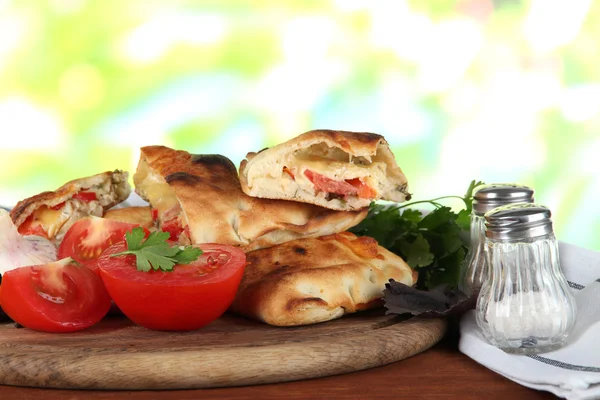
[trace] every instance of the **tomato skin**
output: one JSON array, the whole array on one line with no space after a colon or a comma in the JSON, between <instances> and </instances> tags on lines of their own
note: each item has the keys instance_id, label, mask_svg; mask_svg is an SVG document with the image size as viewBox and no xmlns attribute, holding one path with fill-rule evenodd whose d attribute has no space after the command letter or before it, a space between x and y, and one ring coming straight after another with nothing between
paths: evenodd
<instances>
[{"instance_id":1,"label":"tomato skin","mask_svg":"<svg viewBox=\"0 0 600 400\"><path fill-rule=\"evenodd\" d=\"M49 207L50 209L55 210L59 210L64 206L66 202L61 202L63 203L60 203L54 206Z\"/></svg>"},{"instance_id":2,"label":"tomato skin","mask_svg":"<svg viewBox=\"0 0 600 400\"><path fill-rule=\"evenodd\" d=\"M72 198L75 199L86 202L91 202L89 201L97 200L97 196L96 193L92 192L78 192L73 195ZM59 210L65 205L66 201L53 206L49 207L50 209L55 210Z\"/></svg>"},{"instance_id":3,"label":"tomato skin","mask_svg":"<svg viewBox=\"0 0 600 400\"><path fill-rule=\"evenodd\" d=\"M84 191L74 194L72 198L87 202L97 200L97 196L95 192L82 192Z\"/></svg>"},{"instance_id":4,"label":"tomato skin","mask_svg":"<svg viewBox=\"0 0 600 400\"><path fill-rule=\"evenodd\" d=\"M359 178L356 178L345 181L352 185L358 189L358 197L363 198L372 199L376 197L377 193L374 189L364 182Z\"/></svg>"},{"instance_id":5,"label":"tomato skin","mask_svg":"<svg viewBox=\"0 0 600 400\"><path fill-rule=\"evenodd\" d=\"M0 302L5 313L12 319L27 328L45 332L71 332L87 328L101 320L107 313L111 304L111 300L100 278L89 269L76 263L71 259L66 259L47 264L23 267L8 271L3 275L0 296Z\"/></svg>"},{"instance_id":6,"label":"tomato skin","mask_svg":"<svg viewBox=\"0 0 600 400\"><path fill-rule=\"evenodd\" d=\"M313 184L315 188L319 191L338 194L343 196L354 195L358 194L358 189L349 183L345 181L337 181L335 180L309 170L305 170L304 174Z\"/></svg>"},{"instance_id":7,"label":"tomato skin","mask_svg":"<svg viewBox=\"0 0 600 400\"><path fill-rule=\"evenodd\" d=\"M186 331L201 328L219 317L227 310L233 301L243 274L247 259L241 249L230 246L211 244L195 245L205 251L200 260L188 265L176 265L172 272L155 271L143 272L136 269L134 255L111 257L111 255L126 250L125 243L120 243L108 248L99 259L100 272L105 285L111 297L123 313L134 322L149 329L172 331ZM219 254L227 254L228 261L202 276L197 272L211 269L202 261Z\"/></svg>"},{"instance_id":8,"label":"tomato skin","mask_svg":"<svg viewBox=\"0 0 600 400\"><path fill-rule=\"evenodd\" d=\"M125 233L130 232L139 225L91 216L79 220L72 225L65 235L58 249L58 259L71 257L76 261L83 264L95 272L99 274L97 270L97 259L105 249L114 244L125 240ZM144 228L147 236L150 233Z\"/></svg>"},{"instance_id":9,"label":"tomato skin","mask_svg":"<svg viewBox=\"0 0 600 400\"><path fill-rule=\"evenodd\" d=\"M313 184L316 190L326 192L338 194L343 196L354 195L358 196L360 198L372 199L376 197L377 193L374 189L364 182L359 178L355 178L342 181L337 181L309 170L305 170L304 174Z\"/></svg>"}]
</instances>

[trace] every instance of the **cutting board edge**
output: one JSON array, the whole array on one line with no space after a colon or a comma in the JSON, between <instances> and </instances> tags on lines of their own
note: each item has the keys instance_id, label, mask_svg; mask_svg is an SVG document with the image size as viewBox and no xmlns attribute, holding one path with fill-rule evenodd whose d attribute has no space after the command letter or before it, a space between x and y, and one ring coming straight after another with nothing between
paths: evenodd
<instances>
[{"instance_id":1,"label":"cutting board edge","mask_svg":"<svg viewBox=\"0 0 600 400\"><path fill-rule=\"evenodd\" d=\"M38 374L49 354L35 351L27 352L27 360L31 374L14 372L0 364L0 383L5 385L67 389L140 390L189 389L256 385L315 378L352 372L387 364L407 358L426 350L438 342L446 333L447 323L444 319L421 319L415 318L403 323L394 324L355 336L341 335L325 341L319 340L268 346L248 347L241 357L237 348L225 349L205 349L175 352L160 352L148 354L111 354L95 356L96 365L105 358L106 363L98 371L86 364L87 357L64 355L63 371L49 370L43 377ZM190 365L204 366L208 374L200 377L191 367L176 376L165 376L161 369L174 367L180 362L186 362ZM268 358L276 368L267 373L258 369L252 362L262 358ZM233 362L247 363L248 369L241 372L228 370L227 366ZM423 340L417 343L405 339L420 336ZM11 353L0 350L0 360ZM210 365L214 356L221 365ZM132 372L131 366L137 367L138 374ZM105 378L99 381L96 377L104 374ZM366 342L367 348L358 348ZM127 361L118 359L127 356ZM302 362L295 362L297 356Z\"/></svg>"}]
</instances>

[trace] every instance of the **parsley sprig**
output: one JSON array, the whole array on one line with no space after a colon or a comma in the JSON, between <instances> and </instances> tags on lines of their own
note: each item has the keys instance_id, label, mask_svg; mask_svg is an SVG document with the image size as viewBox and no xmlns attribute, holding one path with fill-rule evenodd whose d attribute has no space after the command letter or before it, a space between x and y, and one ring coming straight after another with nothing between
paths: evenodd
<instances>
[{"instance_id":1,"label":"parsley sprig","mask_svg":"<svg viewBox=\"0 0 600 400\"><path fill-rule=\"evenodd\" d=\"M170 246L167 241L170 236L169 232L156 231L151 233L144 241L145 233L142 227L136 227L132 231L125 234L127 246L127 250L119 253L113 254L112 257L127 255L135 255L137 270L147 272L152 269L166 271L172 271L175 264L188 264L196 260L203 253L201 249L191 246Z\"/></svg>"},{"instance_id":2,"label":"parsley sprig","mask_svg":"<svg viewBox=\"0 0 600 400\"><path fill-rule=\"evenodd\" d=\"M357 235L374 237L380 245L399 255L413 268L419 272L419 278L416 286L420 289L430 289L441 284L456 286L458 282L460 271L460 265L464 258L468 249L468 235L463 234L469 231L474 188L483 183L474 180L470 184L464 196L446 196L393 206L372 203L367 218L350 230ZM461 199L465 208L456 213L451 207L445 206L439 201L448 199ZM429 204L435 208L425 216L421 211L413 208L416 204Z\"/></svg>"}]
</instances>

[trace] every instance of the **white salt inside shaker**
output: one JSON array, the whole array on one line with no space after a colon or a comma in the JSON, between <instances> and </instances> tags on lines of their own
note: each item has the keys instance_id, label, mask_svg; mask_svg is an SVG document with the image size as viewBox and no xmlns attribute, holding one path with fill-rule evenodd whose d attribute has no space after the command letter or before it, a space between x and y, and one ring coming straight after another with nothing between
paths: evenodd
<instances>
[{"instance_id":1,"label":"white salt inside shaker","mask_svg":"<svg viewBox=\"0 0 600 400\"><path fill-rule=\"evenodd\" d=\"M570 293L567 282L561 270L557 242L553 232L550 210L540 205L523 203L499 207L485 214L485 253L490 275L487 284L483 286L479 294L476 312L478 325L489 342L507 352L528 354L550 351L561 347L574 327L576 315L575 302Z\"/></svg>"}]
</instances>

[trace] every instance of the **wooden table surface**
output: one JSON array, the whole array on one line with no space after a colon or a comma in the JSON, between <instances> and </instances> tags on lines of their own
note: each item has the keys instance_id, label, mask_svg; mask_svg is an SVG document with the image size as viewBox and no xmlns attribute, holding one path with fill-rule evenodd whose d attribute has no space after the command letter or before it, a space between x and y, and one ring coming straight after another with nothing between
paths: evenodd
<instances>
[{"instance_id":1,"label":"wooden table surface","mask_svg":"<svg viewBox=\"0 0 600 400\"><path fill-rule=\"evenodd\" d=\"M5 400L15 399L54 400L62 399L75 400L142 400L151 399L168 400L183 399L255 399L302 398L331 399L375 399L379 398L402 399L453 399L526 399L531 400L556 398L548 392L535 391L519 385L483 367L457 350L458 334L455 324L444 340L429 350L408 359L385 366L343 375L295 382L259 386L200 390L117 392L119 391L81 391L40 389L0 386L0 399Z\"/></svg>"}]
</instances>

